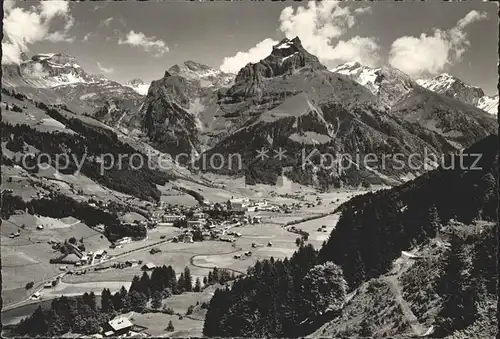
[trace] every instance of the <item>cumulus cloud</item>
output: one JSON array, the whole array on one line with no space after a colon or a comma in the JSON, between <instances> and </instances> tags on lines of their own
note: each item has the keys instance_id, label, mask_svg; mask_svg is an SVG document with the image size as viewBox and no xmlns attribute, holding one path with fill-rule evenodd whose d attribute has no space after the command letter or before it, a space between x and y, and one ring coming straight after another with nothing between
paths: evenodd
<instances>
[{"instance_id":1,"label":"cumulus cloud","mask_svg":"<svg viewBox=\"0 0 500 339\"><path fill-rule=\"evenodd\" d=\"M300 6L295 10L290 6L283 9L279 18L281 32L289 39L299 36L305 49L318 57L321 62L331 65L349 61L356 61L369 65L373 65L379 60L378 53L379 48L376 39L372 37L361 37L357 36L346 41L339 40L351 28L356 24L358 16L371 13L370 7L359 8L352 11L348 6L342 6L341 2L333 1L325 1L319 2L309 1L305 7ZM271 39L267 39L260 42L254 47L245 52L238 52L235 56L224 59L221 70L228 69L230 64L232 69L244 66L248 62L256 62L269 54L271 50L272 44L269 46ZM269 52L263 55L265 49Z\"/></svg>"},{"instance_id":2,"label":"cumulus cloud","mask_svg":"<svg viewBox=\"0 0 500 339\"><path fill-rule=\"evenodd\" d=\"M121 45L126 44L143 48L146 52L151 52L154 57L161 57L164 53L169 51L168 47L164 41L160 39L156 39L156 36L147 37L144 33L140 32L135 33L132 29L127 35L125 40L120 38L117 43Z\"/></svg>"},{"instance_id":3,"label":"cumulus cloud","mask_svg":"<svg viewBox=\"0 0 500 339\"><path fill-rule=\"evenodd\" d=\"M432 36L422 33L419 37L407 36L400 37L393 42L389 54L389 64L412 76L432 75L441 72L447 66L461 60L462 55L469 47L470 43L464 30L469 24L486 18L486 13L482 13L472 10L463 18L459 20L455 26L448 30L434 29Z\"/></svg>"},{"instance_id":4,"label":"cumulus cloud","mask_svg":"<svg viewBox=\"0 0 500 339\"><path fill-rule=\"evenodd\" d=\"M97 63L98 67L100 70L102 72L106 74L110 74L114 72L114 69L112 68L107 68L103 66L98 62Z\"/></svg>"},{"instance_id":5,"label":"cumulus cloud","mask_svg":"<svg viewBox=\"0 0 500 339\"><path fill-rule=\"evenodd\" d=\"M348 61L355 61L367 66L373 67L377 65L380 59L378 52L380 48L374 39L365 37L356 36L346 41L339 41L333 49L333 53L335 54L337 60Z\"/></svg>"},{"instance_id":6,"label":"cumulus cloud","mask_svg":"<svg viewBox=\"0 0 500 339\"><path fill-rule=\"evenodd\" d=\"M3 20L4 38L2 45L3 52L2 63L21 63L21 53L28 51L28 46L36 42L44 40L58 42L62 41L71 42L75 39L67 35L69 30L74 25L74 21L70 14L69 2L63 1L43 1L38 3L37 6L32 6L28 9L15 7L15 1L5 1L4 8L6 14ZM62 30L51 31L51 24L56 17L64 19L65 24Z\"/></svg>"},{"instance_id":7,"label":"cumulus cloud","mask_svg":"<svg viewBox=\"0 0 500 339\"><path fill-rule=\"evenodd\" d=\"M250 63L255 63L268 56L272 51L272 47L279 42L268 38L260 42L255 46L251 48L245 52L238 52L235 56L231 57L225 57L221 66L220 65L220 70L224 72L235 73L237 72L247 64Z\"/></svg>"}]
</instances>

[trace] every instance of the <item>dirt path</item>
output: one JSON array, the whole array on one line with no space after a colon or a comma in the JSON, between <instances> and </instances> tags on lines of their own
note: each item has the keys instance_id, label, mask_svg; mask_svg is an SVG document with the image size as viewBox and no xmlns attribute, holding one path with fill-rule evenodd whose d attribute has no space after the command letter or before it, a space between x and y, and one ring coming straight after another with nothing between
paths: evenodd
<instances>
[{"instance_id":1,"label":"dirt path","mask_svg":"<svg viewBox=\"0 0 500 339\"><path fill-rule=\"evenodd\" d=\"M412 265L412 260L407 255L404 254L398 259L396 261L393 268L389 274L384 277L385 281L389 283L390 289L394 296L396 302L399 306L402 312L405 319L409 324L414 334L419 337L424 336L428 332L428 328L420 323L417 317L416 317L407 301L403 298L402 293L402 287L399 281L400 276Z\"/></svg>"}]
</instances>

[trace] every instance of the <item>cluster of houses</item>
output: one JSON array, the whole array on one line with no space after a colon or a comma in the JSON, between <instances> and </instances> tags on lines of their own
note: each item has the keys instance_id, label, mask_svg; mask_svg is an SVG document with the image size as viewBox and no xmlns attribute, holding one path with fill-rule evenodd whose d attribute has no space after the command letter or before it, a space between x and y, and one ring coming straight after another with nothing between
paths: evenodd
<instances>
[{"instance_id":1,"label":"cluster of houses","mask_svg":"<svg viewBox=\"0 0 500 339\"><path fill-rule=\"evenodd\" d=\"M51 263L65 264L69 264L77 266L81 266L90 265L98 261L103 260L107 258L107 251L103 250L98 250L94 252L86 252L81 250L76 246L69 243L65 243L67 253L60 257L55 259L51 259Z\"/></svg>"}]
</instances>

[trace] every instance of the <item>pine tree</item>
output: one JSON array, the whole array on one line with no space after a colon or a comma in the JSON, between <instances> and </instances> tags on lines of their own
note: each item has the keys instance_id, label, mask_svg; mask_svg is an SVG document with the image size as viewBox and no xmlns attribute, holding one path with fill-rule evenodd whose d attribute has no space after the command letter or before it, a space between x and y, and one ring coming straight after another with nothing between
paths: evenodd
<instances>
[{"instance_id":1,"label":"pine tree","mask_svg":"<svg viewBox=\"0 0 500 339\"><path fill-rule=\"evenodd\" d=\"M477 311L475 303L476 295L471 279L463 272L469 272L471 268L466 266L467 256L463 251L460 239L454 235L450 240L451 247L445 260L446 265L444 270L445 274L442 278L437 291L444 300L443 306L436 319L436 327L435 336L440 337L448 335L457 330L463 329L474 322Z\"/></svg>"},{"instance_id":2,"label":"pine tree","mask_svg":"<svg viewBox=\"0 0 500 339\"><path fill-rule=\"evenodd\" d=\"M162 296L160 292L158 291L157 291L153 293L151 306L152 308L157 310L158 309L162 306Z\"/></svg>"},{"instance_id":3,"label":"pine tree","mask_svg":"<svg viewBox=\"0 0 500 339\"><path fill-rule=\"evenodd\" d=\"M199 277L197 277L195 283L194 292L200 292L201 290L201 282Z\"/></svg>"},{"instance_id":4,"label":"pine tree","mask_svg":"<svg viewBox=\"0 0 500 339\"><path fill-rule=\"evenodd\" d=\"M441 226L441 222L438 211L435 205L432 205L429 210L428 217L428 221L430 229L432 233L432 235L437 235L439 234L439 230Z\"/></svg>"},{"instance_id":5,"label":"pine tree","mask_svg":"<svg viewBox=\"0 0 500 339\"><path fill-rule=\"evenodd\" d=\"M147 301L147 298L145 294L139 292L133 291L129 294L130 304L132 309L136 312L142 313L145 309Z\"/></svg>"},{"instance_id":6,"label":"pine tree","mask_svg":"<svg viewBox=\"0 0 500 339\"><path fill-rule=\"evenodd\" d=\"M113 303L112 300L112 296L110 290L105 288L106 289L103 289L101 296L101 312L106 313L112 312L114 309Z\"/></svg>"},{"instance_id":7,"label":"pine tree","mask_svg":"<svg viewBox=\"0 0 500 339\"><path fill-rule=\"evenodd\" d=\"M143 272L143 274L140 280L140 292L144 294L147 300L150 298L151 294L151 284L149 274L148 276L147 272Z\"/></svg>"},{"instance_id":8,"label":"pine tree","mask_svg":"<svg viewBox=\"0 0 500 339\"><path fill-rule=\"evenodd\" d=\"M141 292L141 287L140 277L136 275L135 275L132 280L132 282L130 286L129 291L130 292L134 291Z\"/></svg>"},{"instance_id":9,"label":"pine tree","mask_svg":"<svg viewBox=\"0 0 500 339\"><path fill-rule=\"evenodd\" d=\"M174 290L174 294L180 294L184 292L185 284L184 273L181 273L178 280L176 285L177 285L175 289Z\"/></svg>"},{"instance_id":10,"label":"pine tree","mask_svg":"<svg viewBox=\"0 0 500 339\"><path fill-rule=\"evenodd\" d=\"M187 291L192 291L192 278L191 273L189 267L186 266L184 272L184 290Z\"/></svg>"},{"instance_id":11,"label":"pine tree","mask_svg":"<svg viewBox=\"0 0 500 339\"><path fill-rule=\"evenodd\" d=\"M172 332L176 329L174 327L173 325L171 320L170 320L166 329L167 331Z\"/></svg>"},{"instance_id":12,"label":"pine tree","mask_svg":"<svg viewBox=\"0 0 500 339\"><path fill-rule=\"evenodd\" d=\"M206 276L204 277L203 278L203 283L205 287L208 283L208 280ZM210 271L209 274L210 276Z\"/></svg>"}]
</instances>

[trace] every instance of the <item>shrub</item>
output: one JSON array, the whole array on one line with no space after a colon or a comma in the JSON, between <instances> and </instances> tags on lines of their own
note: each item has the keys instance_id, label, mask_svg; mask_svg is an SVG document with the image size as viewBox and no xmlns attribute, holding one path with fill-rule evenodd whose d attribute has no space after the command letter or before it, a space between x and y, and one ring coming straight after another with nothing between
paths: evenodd
<instances>
[{"instance_id":1,"label":"shrub","mask_svg":"<svg viewBox=\"0 0 500 339\"><path fill-rule=\"evenodd\" d=\"M33 288L34 284L34 282L28 282L25 287L26 289L27 290L28 290L32 288Z\"/></svg>"}]
</instances>

